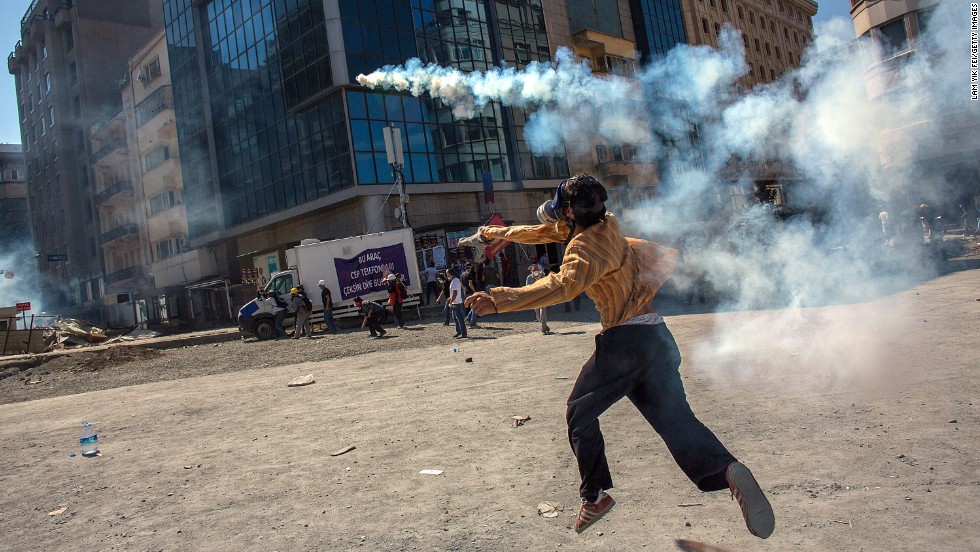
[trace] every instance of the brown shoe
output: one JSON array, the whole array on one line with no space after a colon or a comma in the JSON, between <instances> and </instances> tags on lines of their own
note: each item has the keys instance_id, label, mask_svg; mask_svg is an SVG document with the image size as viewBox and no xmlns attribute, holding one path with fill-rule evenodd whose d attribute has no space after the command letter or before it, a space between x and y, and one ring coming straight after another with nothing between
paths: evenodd
<instances>
[{"instance_id":1,"label":"brown shoe","mask_svg":"<svg viewBox=\"0 0 980 552\"><path fill-rule=\"evenodd\" d=\"M609 495L603 492L600 496L597 502L593 503L583 499L578 514L577 518L573 526L576 532L581 533L598 520L615 505L615 500Z\"/></svg>"},{"instance_id":2,"label":"brown shoe","mask_svg":"<svg viewBox=\"0 0 980 552\"><path fill-rule=\"evenodd\" d=\"M748 529L754 535L763 539L767 538L774 532L775 522L773 510L765 495L748 468L743 463L733 462L727 467L726 476L733 499L738 502Z\"/></svg>"}]
</instances>

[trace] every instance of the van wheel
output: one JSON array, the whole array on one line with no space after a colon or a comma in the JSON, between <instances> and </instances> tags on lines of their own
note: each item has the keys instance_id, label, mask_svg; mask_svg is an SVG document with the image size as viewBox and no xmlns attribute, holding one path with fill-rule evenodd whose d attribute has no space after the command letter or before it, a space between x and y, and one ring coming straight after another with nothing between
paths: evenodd
<instances>
[{"instance_id":1,"label":"van wheel","mask_svg":"<svg viewBox=\"0 0 980 552\"><path fill-rule=\"evenodd\" d=\"M276 330L273 321L265 319L257 322L253 328L253 332L259 340L268 340L276 337Z\"/></svg>"}]
</instances>

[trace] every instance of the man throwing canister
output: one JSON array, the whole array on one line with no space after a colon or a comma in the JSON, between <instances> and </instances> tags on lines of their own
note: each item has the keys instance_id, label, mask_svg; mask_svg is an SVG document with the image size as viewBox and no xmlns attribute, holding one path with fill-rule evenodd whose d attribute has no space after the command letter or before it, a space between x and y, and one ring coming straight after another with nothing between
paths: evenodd
<instances>
[{"instance_id":1,"label":"man throwing canister","mask_svg":"<svg viewBox=\"0 0 980 552\"><path fill-rule=\"evenodd\" d=\"M472 295L465 303L480 315L527 310L565 303L584 291L592 298L600 315L602 330L596 338L596 350L582 368L567 401L568 437L579 467L581 506L573 528L580 533L611 509L616 502L605 491L613 487L598 417L621 398L627 396L661 437L683 472L703 491L729 489L739 505L749 531L760 538L770 537L776 525L772 508L748 468L736 460L709 429L696 418L687 401L679 373L680 352L662 317L652 309L652 298L672 273L678 251L647 241L622 236L616 217L605 209L606 190L594 177L581 173L559 184L554 197L537 209L541 226L481 227L476 234L460 244L479 247L500 239L529 244L565 242L566 250L559 269L528 286L519 288L499 287Z\"/></svg>"}]
</instances>

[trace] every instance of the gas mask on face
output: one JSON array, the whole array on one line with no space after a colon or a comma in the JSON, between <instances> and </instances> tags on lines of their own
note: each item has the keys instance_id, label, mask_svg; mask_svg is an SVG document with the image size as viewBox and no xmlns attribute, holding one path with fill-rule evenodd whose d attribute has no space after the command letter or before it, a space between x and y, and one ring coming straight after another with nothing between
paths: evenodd
<instances>
[{"instance_id":1,"label":"gas mask on face","mask_svg":"<svg viewBox=\"0 0 980 552\"><path fill-rule=\"evenodd\" d=\"M538 207L536 214L539 221L543 224L552 224L565 219L563 212L567 204L563 196L564 188L567 180L563 180L557 188L553 199L546 201Z\"/></svg>"}]
</instances>

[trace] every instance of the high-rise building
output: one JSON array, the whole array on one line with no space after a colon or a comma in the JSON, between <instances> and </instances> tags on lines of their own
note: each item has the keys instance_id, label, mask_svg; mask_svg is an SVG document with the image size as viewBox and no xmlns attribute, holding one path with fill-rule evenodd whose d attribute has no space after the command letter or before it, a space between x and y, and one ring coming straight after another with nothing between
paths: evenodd
<instances>
[{"instance_id":1,"label":"high-rise building","mask_svg":"<svg viewBox=\"0 0 980 552\"><path fill-rule=\"evenodd\" d=\"M533 156L522 134L528 113L488 103L475 118L460 118L440 101L366 89L356 84L354 77L413 57L466 70L487 69L502 62L519 68L534 60L551 60L554 45L548 35L552 25L567 32L567 16L562 3L488 1L437 1L377 0L353 3L336 0L215 1L165 0L164 7L191 248L210 246L216 252L219 274L236 276L241 268L264 267L269 255L281 255L284 249L307 237L336 238L398 226L382 131L390 123L404 131L406 184L411 197L408 219L422 242L450 245L448 233L471 227L485 219L490 208L483 203L484 182L493 182L496 209L512 220L529 220L544 193L570 172L565 155Z\"/></svg>"},{"instance_id":2,"label":"high-rise building","mask_svg":"<svg viewBox=\"0 0 980 552\"><path fill-rule=\"evenodd\" d=\"M744 87L750 88L756 84L775 81L784 72L799 65L805 48L813 38L812 18L817 12L817 3L812 0L695 0L682 3L684 30L689 44L717 45L720 32L726 23L741 32L750 71L740 82ZM634 0L635 4L644 0Z\"/></svg>"},{"instance_id":3,"label":"high-rise building","mask_svg":"<svg viewBox=\"0 0 980 552\"><path fill-rule=\"evenodd\" d=\"M26 166L26 176L33 234L39 257L41 286L47 296L46 307L52 311L92 314L99 323L105 283L102 245L127 227L101 228L96 212L102 192L92 180L89 165L98 163L124 145L125 141L92 140L92 129L113 133L104 124L120 111L119 81L126 75L128 57L162 28L160 1L149 0L34 0L21 21L21 39L8 58L8 69L15 79Z\"/></svg>"}]
</instances>

